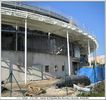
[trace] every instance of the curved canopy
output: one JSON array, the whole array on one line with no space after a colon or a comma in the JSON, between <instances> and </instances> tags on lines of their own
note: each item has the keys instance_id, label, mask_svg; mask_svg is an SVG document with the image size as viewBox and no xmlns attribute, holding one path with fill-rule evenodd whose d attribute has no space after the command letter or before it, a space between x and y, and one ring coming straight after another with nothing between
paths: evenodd
<instances>
[{"instance_id":1,"label":"curved canopy","mask_svg":"<svg viewBox=\"0 0 106 100\"><path fill-rule=\"evenodd\" d=\"M31 12L15 9L12 8L2 7L1 11L2 17L2 21L3 23L7 23L13 25L14 27L17 23L18 26L24 26L24 22L26 18L27 19L28 27L28 28L33 29L39 30L42 31L46 32L50 33L48 32L64 37L68 36L67 35L67 30L69 33L69 37L70 41L79 44L82 49L81 48L81 53L87 54L88 52L88 40L89 40L91 52L95 50L98 46L96 39L92 37L92 36L80 29L76 26L70 23L68 23L61 21L57 19L42 15Z\"/></svg>"}]
</instances>

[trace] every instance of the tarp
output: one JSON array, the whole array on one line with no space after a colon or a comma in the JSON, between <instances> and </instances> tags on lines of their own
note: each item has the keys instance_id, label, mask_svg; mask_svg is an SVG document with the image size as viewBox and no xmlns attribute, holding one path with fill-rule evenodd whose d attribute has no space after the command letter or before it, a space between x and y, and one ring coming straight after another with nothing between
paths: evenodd
<instances>
[{"instance_id":1,"label":"tarp","mask_svg":"<svg viewBox=\"0 0 106 100\"><path fill-rule=\"evenodd\" d=\"M105 78L105 66L103 65L99 66L91 67L86 67L86 66L81 68L77 71L77 75L80 76L85 75L83 76L87 76L90 80L92 84L93 83L104 80Z\"/></svg>"}]
</instances>

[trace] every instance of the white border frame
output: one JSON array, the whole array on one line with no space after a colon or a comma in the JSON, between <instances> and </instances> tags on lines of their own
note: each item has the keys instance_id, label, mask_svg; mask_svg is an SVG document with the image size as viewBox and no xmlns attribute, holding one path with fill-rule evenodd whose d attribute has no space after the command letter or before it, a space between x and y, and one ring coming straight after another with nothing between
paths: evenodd
<instances>
[{"instance_id":1,"label":"white border frame","mask_svg":"<svg viewBox=\"0 0 106 100\"><path fill-rule=\"evenodd\" d=\"M43 99L42 99L42 97L34 97L34 98L28 97L27 98L25 97L25 98L24 97L1 97L1 87L0 87L0 99L8 99L8 100L11 99L12 100L12 99L36 99L37 100L37 99L42 99L43 100L44 98L46 98L45 100L47 99L48 97L47 98L46 97L43 97ZM96 99L96 100L100 100L100 99L106 99L105 97L89 97L89 98L86 98L86 97L83 98L83 97L76 97L74 98L73 97L69 99L75 99L76 98L76 99L81 99L82 98L82 99ZM105 9L106 9L106 3L105 0L86 0L86 1L104 1L105 2ZM106 44L105 44L105 66L106 66ZM0 60L0 80L1 80L1 60ZM66 1L85 1L85 0L66 0ZM17 1L35 1L35 0L17 0ZM0 59L1 59L1 41L0 41ZM106 29L105 29L105 43L106 43ZM57 1L57 0L46 0L46 1ZM106 96L106 86L105 86L105 96ZM45 0L36 0L36 1L45 1ZM1 22L1 14L0 14L0 22ZM1 24L0 24L0 32L1 32ZM58 1L65 1L65 0L58 0ZM0 8L1 8L1 1L0 1ZM14 1L14 0L8 0L8 1ZM105 26L106 26L106 20L105 20ZM0 40L1 40L1 34L0 34ZM2 0L2 1L7 1L7 0ZM106 18L106 13L105 13L105 18ZM106 72L106 68L105 68L105 72ZM106 77L106 73L105 73L105 77ZM1 86L1 82L0 82L0 86ZM62 99L61 97L60 98ZM1 9L0 9L1 10ZM106 10L105 10L106 11ZM64 98L63 99L64 99Z\"/></svg>"}]
</instances>

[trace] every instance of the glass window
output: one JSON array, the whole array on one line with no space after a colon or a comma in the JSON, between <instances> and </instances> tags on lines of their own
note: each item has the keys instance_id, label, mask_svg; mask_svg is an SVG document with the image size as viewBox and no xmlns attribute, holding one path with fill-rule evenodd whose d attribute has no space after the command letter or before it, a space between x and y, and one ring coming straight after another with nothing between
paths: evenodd
<instances>
[{"instance_id":1,"label":"glass window","mask_svg":"<svg viewBox=\"0 0 106 100\"><path fill-rule=\"evenodd\" d=\"M58 66L56 64L54 70L56 73L58 70Z\"/></svg>"},{"instance_id":2,"label":"glass window","mask_svg":"<svg viewBox=\"0 0 106 100\"><path fill-rule=\"evenodd\" d=\"M49 72L49 66L47 64L45 67L45 72Z\"/></svg>"},{"instance_id":3,"label":"glass window","mask_svg":"<svg viewBox=\"0 0 106 100\"><path fill-rule=\"evenodd\" d=\"M15 34L11 33L7 32L9 33L2 33L2 50L15 50Z\"/></svg>"},{"instance_id":4,"label":"glass window","mask_svg":"<svg viewBox=\"0 0 106 100\"><path fill-rule=\"evenodd\" d=\"M63 64L62 66L62 71L66 70L65 69L65 66Z\"/></svg>"},{"instance_id":5,"label":"glass window","mask_svg":"<svg viewBox=\"0 0 106 100\"><path fill-rule=\"evenodd\" d=\"M80 58L80 51L79 47L74 47L74 57Z\"/></svg>"}]
</instances>

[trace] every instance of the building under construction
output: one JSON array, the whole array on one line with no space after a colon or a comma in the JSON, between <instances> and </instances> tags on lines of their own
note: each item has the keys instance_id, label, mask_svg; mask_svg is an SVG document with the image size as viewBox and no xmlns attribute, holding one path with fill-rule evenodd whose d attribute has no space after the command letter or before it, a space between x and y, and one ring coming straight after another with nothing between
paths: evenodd
<instances>
[{"instance_id":1,"label":"building under construction","mask_svg":"<svg viewBox=\"0 0 106 100\"><path fill-rule=\"evenodd\" d=\"M89 65L91 64L88 59L90 53L95 51L97 47L97 43L96 39L83 30L79 28L77 24L73 21L63 16L51 11L46 10L41 8L24 5L18 2L2 2L1 5L1 23L2 29L1 27L2 37L2 57L1 76L1 80L5 80L8 76L10 72L10 68L12 65L12 69L17 80L19 81L36 80L47 79L52 77L56 78L63 77L65 74L70 75L76 74L77 69L82 66Z\"/></svg>"}]
</instances>

